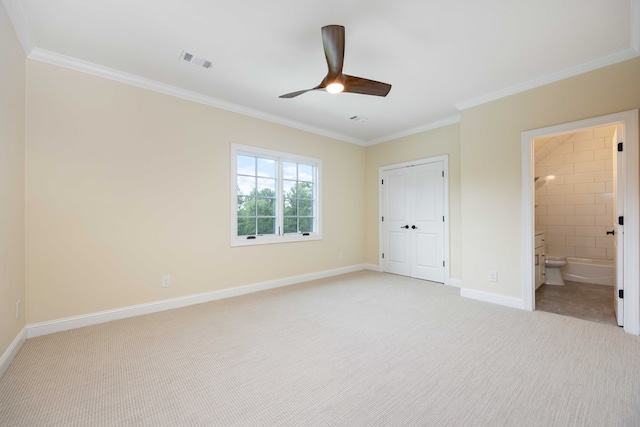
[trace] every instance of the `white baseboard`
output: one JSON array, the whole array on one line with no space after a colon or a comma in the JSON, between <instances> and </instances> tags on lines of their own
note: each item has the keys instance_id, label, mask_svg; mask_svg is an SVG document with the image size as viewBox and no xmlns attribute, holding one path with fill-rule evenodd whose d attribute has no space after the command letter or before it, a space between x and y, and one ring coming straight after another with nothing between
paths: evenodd
<instances>
[{"instance_id":1,"label":"white baseboard","mask_svg":"<svg viewBox=\"0 0 640 427\"><path fill-rule=\"evenodd\" d=\"M26 325L26 338L31 338L39 336L112 321L203 303L291 285L303 282L335 276L362 270L368 269L368 265L363 264L279 279L187 296L108 310Z\"/></svg>"},{"instance_id":2,"label":"white baseboard","mask_svg":"<svg viewBox=\"0 0 640 427\"><path fill-rule=\"evenodd\" d=\"M363 264L363 269L364 269L377 272L381 272L381 268L379 265L375 264Z\"/></svg>"},{"instance_id":3,"label":"white baseboard","mask_svg":"<svg viewBox=\"0 0 640 427\"><path fill-rule=\"evenodd\" d=\"M525 309L524 302L521 298L517 298L481 291L465 288L461 288L460 293L462 297L478 300L491 303L518 309Z\"/></svg>"},{"instance_id":4,"label":"white baseboard","mask_svg":"<svg viewBox=\"0 0 640 427\"><path fill-rule=\"evenodd\" d=\"M460 288L462 288L462 280L460 279L454 278L450 278L449 281L449 286Z\"/></svg>"},{"instance_id":5,"label":"white baseboard","mask_svg":"<svg viewBox=\"0 0 640 427\"><path fill-rule=\"evenodd\" d=\"M0 358L0 379L2 377L26 340L27 338L27 330L25 326L14 339L7 349Z\"/></svg>"}]
</instances>

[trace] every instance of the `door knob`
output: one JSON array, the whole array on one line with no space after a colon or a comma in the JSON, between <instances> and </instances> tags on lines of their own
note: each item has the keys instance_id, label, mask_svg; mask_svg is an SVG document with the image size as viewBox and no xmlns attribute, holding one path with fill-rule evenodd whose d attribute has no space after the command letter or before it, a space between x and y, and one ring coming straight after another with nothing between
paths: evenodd
<instances>
[{"instance_id":1,"label":"door knob","mask_svg":"<svg viewBox=\"0 0 640 427\"><path fill-rule=\"evenodd\" d=\"M410 227L415 230L415 229L419 228L417 226L413 225Z\"/></svg>"},{"instance_id":2,"label":"door knob","mask_svg":"<svg viewBox=\"0 0 640 427\"><path fill-rule=\"evenodd\" d=\"M607 230L606 235L610 235L614 236L615 234L615 230L610 230L612 231L608 231Z\"/></svg>"},{"instance_id":3,"label":"door knob","mask_svg":"<svg viewBox=\"0 0 640 427\"><path fill-rule=\"evenodd\" d=\"M402 229L407 229L410 227L407 225L399 227Z\"/></svg>"}]
</instances>

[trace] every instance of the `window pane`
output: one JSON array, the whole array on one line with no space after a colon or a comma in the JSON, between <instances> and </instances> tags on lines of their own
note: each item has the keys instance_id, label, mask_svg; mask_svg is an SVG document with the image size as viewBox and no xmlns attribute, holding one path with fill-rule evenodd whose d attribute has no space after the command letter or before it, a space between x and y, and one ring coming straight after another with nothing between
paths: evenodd
<instances>
[{"instance_id":1,"label":"window pane","mask_svg":"<svg viewBox=\"0 0 640 427\"><path fill-rule=\"evenodd\" d=\"M297 164L295 163L287 162L283 162L283 178L286 179L296 180L297 178Z\"/></svg>"},{"instance_id":2,"label":"window pane","mask_svg":"<svg viewBox=\"0 0 640 427\"><path fill-rule=\"evenodd\" d=\"M251 156L239 155L237 157L237 174L242 175L251 175L256 176L256 158Z\"/></svg>"},{"instance_id":3,"label":"window pane","mask_svg":"<svg viewBox=\"0 0 640 427\"><path fill-rule=\"evenodd\" d=\"M251 177L239 176L237 178L237 195L252 195L255 190L255 178Z\"/></svg>"},{"instance_id":4,"label":"window pane","mask_svg":"<svg viewBox=\"0 0 640 427\"><path fill-rule=\"evenodd\" d=\"M272 217L275 216L276 210L276 202L275 198L257 198L257 216L268 216Z\"/></svg>"},{"instance_id":5,"label":"window pane","mask_svg":"<svg viewBox=\"0 0 640 427\"><path fill-rule=\"evenodd\" d=\"M309 232L313 232L313 218L299 218L299 226L300 230L298 230L302 233Z\"/></svg>"},{"instance_id":6,"label":"window pane","mask_svg":"<svg viewBox=\"0 0 640 427\"><path fill-rule=\"evenodd\" d=\"M298 164L298 180L310 182L313 181L313 166L310 165Z\"/></svg>"},{"instance_id":7,"label":"window pane","mask_svg":"<svg viewBox=\"0 0 640 427\"><path fill-rule=\"evenodd\" d=\"M277 164L275 160L259 158L258 157L257 162L258 171L257 176L263 177L276 178L276 166Z\"/></svg>"},{"instance_id":8,"label":"window pane","mask_svg":"<svg viewBox=\"0 0 640 427\"><path fill-rule=\"evenodd\" d=\"M250 197L238 196L238 208L237 213L238 217L247 216L256 216L256 200L254 197Z\"/></svg>"},{"instance_id":9,"label":"window pane","mask_svg":"<svg viewBox=\"0 0 640 427\"><path fill-rule=\"evenodd\" d=\"M260 235L271 234L275 234L275 218L259 218L257 219L258 229L258 234Z\"/></svg>"},{"instance_id":10,"label":"window pane","mask_svg":"<svg viewBox=\"0 0 640 427\"><path fill-rule=\"evenodd\" d=\"M313 216L313 201L311 200L298 200L298 215L301 216L306 216L308 217Z\"/></svg>"},{"instance_id":11,"label":"window pane","mask_svg":"<svg viewBox=\"0 0 640 427\"><path fill-rule=\"evenodd\" d=\"M276 191L276 180L268 178L258 178L258 195L265 197L275 197Z\"/></svg>"},{"instance_id":12,"label":"window pane","mask_svg":"<svg viewBox=\"0 0 640 427\"><path fill-rule=\"evenodd\" d=\"M313 199L313 184L309 182L299 182L297 188L298 188L298 192L297 197L301 199Z\"/></svg>"},{"instance_id":13,"label":"window pane","mask_svg":"<svg viewBox=\"0 0 640 427\"><path fill-rule=\"evenodd\" d=\"M285 217L284 220L284 233L297 233L297 218L295 217Z\"/></svg>"},{"instance_id":14,"label":"window pane","mask_svg":"<svg viewBox=\"0 0 640 427\"><path fill-rule=\"evenodd\" d=\"M255 218L238 218L237 233L238 236L242 236L255 235L256 233L256 223Z\"/></svg>"},{"instance_id":15,"label":"window pane","mask_svg":"<svg viewBox=\"0 0 640 427\"><path fill-rule=\"evenodd\" d=\"M292 199L286 198L284 200L284 216L297 216L297 203L296 199Z\"/></svg>"},{"instance_id":16,"label":"window pane","mask_svg":"<svg viewBox=\"0 0 640 427\"><path fill-rule=\"evenodd\" d=\"M283 180L283 192L285 197L295 197L295 193L296 181L288 180Z\"/></svg>"}]
</instances>

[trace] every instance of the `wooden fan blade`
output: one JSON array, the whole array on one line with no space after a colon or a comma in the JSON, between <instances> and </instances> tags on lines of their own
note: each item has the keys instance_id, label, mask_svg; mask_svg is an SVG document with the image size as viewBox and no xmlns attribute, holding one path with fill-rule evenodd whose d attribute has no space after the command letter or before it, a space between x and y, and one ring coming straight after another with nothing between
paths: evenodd
<instances>
[{"instance_id":1,"label":"wooden fan blade","mask_svg":"<svg viewBox=\"0 0 640 427\"><path fill-rule=\"evenodd\" d=\"M389 84L358 77L343 75L344 92L356 93L361 94L385 97L389 92L392 86Z\"/></svg>"},{"instance_id":2,"label":"wooden fan blade","mask_svg":"<svg viewBox=\"0 0 640 427\"><path fill-rule=\"evenodd\" d=\"M328 73L326 78L330 80L341 75L344 61L345 43L345 27L338 25L329 25L322 28L322 39L329 72Z\"/></svg>"},{"instance_id":3,"label":"wooden fan blade","mask_svg":"<svg viewBox=\"0 0 640 427\"><path fill-rule=\"evenodd\" d=\"M318 88L313 88L311 89L307 89L294 92L293 92L279 96L279 98L293 98L310 91L315 90Z\"/></svg>"}]
</instances>

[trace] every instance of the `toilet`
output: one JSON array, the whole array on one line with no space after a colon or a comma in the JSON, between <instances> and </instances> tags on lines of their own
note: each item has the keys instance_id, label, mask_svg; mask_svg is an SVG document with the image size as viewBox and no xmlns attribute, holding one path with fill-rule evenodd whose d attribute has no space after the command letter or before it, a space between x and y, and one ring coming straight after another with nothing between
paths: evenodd
<instances>
[{"instance_id":1,"label":"toilet","mask_svg":"<svg viewBox=\"0 0 640 427\"><path fill-rule=\"evenodd\" d=\"M545 259L545 278L546 276L545 284L550 285L565 285L561 272L561 268L567 265L567 261L566 257L561 257L547 256Z\"/></svg>"}]
</instances>

